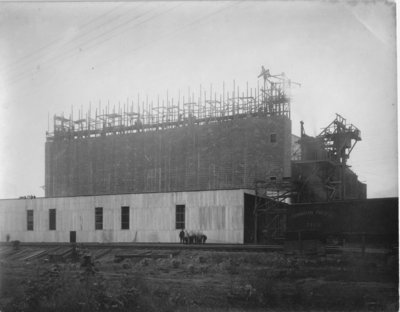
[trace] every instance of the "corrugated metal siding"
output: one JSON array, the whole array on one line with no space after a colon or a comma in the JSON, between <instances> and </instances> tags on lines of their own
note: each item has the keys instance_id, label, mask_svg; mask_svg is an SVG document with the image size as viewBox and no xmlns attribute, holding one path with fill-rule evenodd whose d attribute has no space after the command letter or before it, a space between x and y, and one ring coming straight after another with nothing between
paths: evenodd
<instances>
[{"instance_id":1,"label":"corrugated metal siding","mask_svg":"<svg viewBox=\"0 0 400 312\"><path fill-rule=\"evenodd\" d=\"M0 200L0 240L5 242L7 233L11 236L11 240L19 240L27 242L69 242L69 231L77 231L77 242L178 242L178 232L175 228L175 205L184 204L186 208L185 221L187 230L202 230L208 237L208 242L243 243L243 220L244 190L220 190L218 191L184 192L92 196L4 200ZM130 230L121 230L121 206L130 206ZM95 207L103 207L103 230L95 230ZM49 209L56 209L56 230L49 231ZM32 209L34 213L34 231L27 231L27 209Z\"/></svg>"}]
</instances>

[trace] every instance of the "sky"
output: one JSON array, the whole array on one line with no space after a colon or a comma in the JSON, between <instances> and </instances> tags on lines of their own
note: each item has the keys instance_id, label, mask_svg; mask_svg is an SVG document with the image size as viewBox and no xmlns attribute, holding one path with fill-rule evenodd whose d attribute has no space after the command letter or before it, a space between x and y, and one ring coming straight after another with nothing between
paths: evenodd
<instances>
[{"instance_id":1,"label":"sky","mask_svg":"<svg viewBox=\"0 0 400 312\"><path fill-rule=\"evenodd\" d=\"M284 73L302 86L292 89L292 133L300 135L300 121L304 121L306 133L315 136L334 119L337 112L361 130L362 141L358 142L351 154L348 163L361 181L367 183L368 198L398 196L397 132L396 9L392 2L330 1L183 1L138 2L0 2L0 198L13 198L26 195L43 196L46 130L52 131L52 116L56 115L85 112L92 106L130 102L138 96L154 98L177 94L181 90L194 89L212 84L214 89L221 88L222 83L256 87L261 66L270 69L271 73Z\"/></svg>"}]
</instances>

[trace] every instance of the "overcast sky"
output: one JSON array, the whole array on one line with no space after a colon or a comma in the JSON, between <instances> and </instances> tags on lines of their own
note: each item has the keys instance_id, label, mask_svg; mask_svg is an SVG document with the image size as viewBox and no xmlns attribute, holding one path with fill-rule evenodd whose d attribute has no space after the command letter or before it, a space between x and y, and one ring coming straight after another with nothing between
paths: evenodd
<instances>
[{"instance_id":1,"label":"overcast sky","mask_svg":"<svg viewBox=\"0 0 400 312\"><path fill-rule=\"evenodd\" d=\"M350 157L349 164L362 181L367 183L368 197L398 196L395 6L384 2L359 3L306 1L266 2L193 1L189 2L43 3L0 3L0 198L10 198L31 194L43 197L45 133L48 127L48 116L63 113L69 115L73 106L75 117L79 109L87 110L91 102L95 107L99 102L117 104L136 99L138 94L155 98L159 95L176 94L179 90L196 89L199 85L220 87L223 81L229 85L234 80L245 89L246 82L255 87L262 64L273 73L285 72L290 78L301 83L301 88L292 89L292 128L294 134L299 134L300 120L304 121L307 135L316 135L335 118L335 113L339 113L361 130L362 140L355 147Z\"/></svg>"}]
</instances>

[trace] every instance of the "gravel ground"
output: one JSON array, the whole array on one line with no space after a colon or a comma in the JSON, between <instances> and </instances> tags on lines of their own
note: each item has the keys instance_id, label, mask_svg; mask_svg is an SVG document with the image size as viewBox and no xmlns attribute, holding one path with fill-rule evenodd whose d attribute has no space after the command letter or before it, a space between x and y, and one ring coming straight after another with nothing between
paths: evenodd
<instances>
[{"instance_id":1,"label":"gravel ground","mask_svg":"<svg viewBox=\"0 0 400 312\"><path fill-rule=\"evenodd\" d=\"M4 251L0 263L0 311L206 311L398 311L398 262L394 255L378 255L342 254L319 256L297 256L274 252L267 253L257 252L224 252L195 250L169 251L156 251L148 250L148 255L129 258L116 262L116 255L128 252L124 250L113 249L106 253L93 249L80 252L92 256L93 265L82 266L83 257L75 259L69 256L61 261L54 262L45 256L26 261L20 260L36 250Z\"/></svg>"}]
</instances>

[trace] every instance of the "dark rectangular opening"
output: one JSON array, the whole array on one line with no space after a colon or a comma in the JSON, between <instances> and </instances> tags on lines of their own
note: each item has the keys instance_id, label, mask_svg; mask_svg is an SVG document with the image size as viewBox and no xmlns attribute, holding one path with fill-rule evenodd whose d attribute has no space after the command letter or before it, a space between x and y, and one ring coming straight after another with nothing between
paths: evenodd
<instances>
[{"instance_id":1,"label":"dark rectangular opening","mask_svg":"<svg viewBox=\"0 0 400 312\"><path fill-rule=\"evenodd\" d=\"M273 244L280 243L282 240L286 231L286 214L287 204L283 202L277 201L267 198L259 197L249 194L244 194L244 243L247 244L255 243L260 244ZM257 209L257 214L255 214L255 209Z\"/></svg>"},{"instance_id":2,"label":"dark rectangular opening","mask_svg":"<svg viewBox=\"0 0 400 312\"><path fill-rule=\"evenodd\" d=\"M103 228L103 208L101 207L96 207L95 210L95 230L102 230Z\"/></svg>"},{"instance_id":3,"label":"dark rectangular opening","mask_svg":"<svg viewBox=\"0 0 400 312\"><path fill-rule=\"evenodd\" d=\"M70 231L70 243L76 243L76 231Z\"/></svg>"},{"instance_id":4,"label":"dark rectangular opening","mask_svg":"<svg viewBox=\"0 0 400 312\"><path fill-rule=\"evenodd\" d=\"M56 209L49 209L49 230L56 230Z\"/></svg>"},{"instance_id":5,"label":"dark rectangular opening","mask_svg":"<svg viewBox=\"0 0 400 312\"><path fill-rule=\"evenodd\" d=\"M272 143L276 143L277 141L277 134L276 133L272 133L270 136L270 142Z\"/></svg>"},{"instance_id":6,"label":"dark rectangular opening","mask_svg":"<svg viewBox=\"0 0 400 312\"><path fill-rule=\"evenodd\" d=\"M33 231L34 224L33 221L33 210L27 210L27 230L29 231Z\"/></svg>"},{"instance_id":7,"label":"dark rectangular opening","mask_svg":"<svg viewBox=\"0 0 400 312\"><path fill-rule=\"evenodd\" d=\"M185 205L176 205L176 229L184 229L185 227Z\"/></svg>"},{"instance_id":8,"label":"dark rectangular opening","mask_svg":"<svg viewBox=\"0 0 400 312\"><path fill-rule=\"evenodd\" d=\"M264 204L264 199L250 194L244 194L244 244L253 244L257 243L258 244L263 243L263 231L265 224L265 214L258 212L256 219L255 213L256 206L258 211L263 208Z\"/></svg>"},{"instance_id":9,"label":"dark rectangular opening","mask_svg":"<svg viewBox=\"0 0 400 312\"><path fill-rule=\"evenodd\" d=\"M255 228L254 226L254 222L255 218L254 215L255 197L252 195L248 194L244 194L244 243L246 244L250 244L255 242L254 235Z\"/></svg>"},{"instance_id":10,"label":"dark rectangular opening","mask_svg":"<svg viewBox=\"0 0 400 312\"><path fill-rule=\"evenodd\" d=\"M129 229L130 225L130 207L128 206L122 206L121 209L121 229Z\"/></svg>"}]
</instances>

